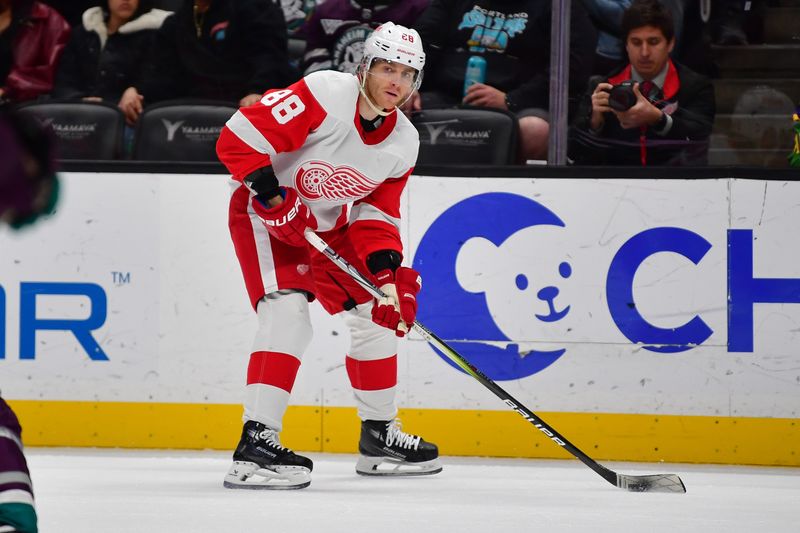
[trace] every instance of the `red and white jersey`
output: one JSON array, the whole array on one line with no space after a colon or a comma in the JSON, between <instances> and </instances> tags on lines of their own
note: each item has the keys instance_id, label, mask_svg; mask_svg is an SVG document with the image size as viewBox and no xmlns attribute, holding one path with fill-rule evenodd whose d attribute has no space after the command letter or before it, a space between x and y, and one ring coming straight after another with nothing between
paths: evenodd
<instances>
[{"instance_id":1,"label":"red and white jersey","mask_svg":"<svg viewBox=\"0 0 800 533\"><path fill-rule=\"evenodd\" d=\"M399 237L400 197L416 161L419 145L418 132L401 112L391 113L375 131L365 132L360 123L357 106L360 84L354 75L333 71L320 71L311 74L288 88L266 92L260 102L236 112L223 129L217 145L218 156L238 182L255 170L271 164L280 184L295 188L316 219L318 231L327 231L349 223L351 240L362 258L375 251L385 249L402 250Z\"/></svg>"}]
</instances>

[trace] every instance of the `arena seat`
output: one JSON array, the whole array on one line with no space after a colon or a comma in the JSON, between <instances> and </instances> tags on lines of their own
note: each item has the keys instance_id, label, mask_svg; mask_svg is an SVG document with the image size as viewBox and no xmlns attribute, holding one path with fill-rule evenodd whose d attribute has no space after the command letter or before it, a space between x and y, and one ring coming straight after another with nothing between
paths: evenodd
<instances>
[{"instance_id":1,"label":"arena seat","mask_svg":"<svg viewBox=\"0 0 800 533\"><path fill-rule=\"evenodd\" d=\"M171 100L147 107L140 117L137 126L133 154L134 160L163 161L195 161L204 162L217 161L215 146L221 130L229 118L237 111L238 107L232 103L206 100Z\"/></svg>"},{"instance_id":2,"label":"arena seat","mask_svg":"<svg viewBox=\"0 0 800 533\"><path fill-rule=\"evenodd\" d=\"M484 108L460 107L424 110L412 114L411 120L420 135L420 149L417 165L473 164L502 165L514 164L516 158L518 130L518 119L512 114L504 111Z\"/></svg>"},{"instance_id":3,"label":"arena seat","mask_svg":"<svg viewBox=\"0 0 800 533\"><path fill-rule=\"evenodd\" d=\"M124 124L124 116L116 106L107 103L87 102L79 100L51 100L47 101L26 103L18 107L18 112L35 117L53 132L57 140L57 154L60 159L101 160L112 160L120 157Z\"/></svg>"}]
</instances>

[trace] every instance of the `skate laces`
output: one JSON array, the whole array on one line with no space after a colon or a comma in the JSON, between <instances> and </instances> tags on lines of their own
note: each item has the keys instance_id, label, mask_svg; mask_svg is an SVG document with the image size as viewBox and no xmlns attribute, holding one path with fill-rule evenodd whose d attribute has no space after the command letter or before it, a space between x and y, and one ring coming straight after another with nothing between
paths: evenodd
<instances>
[{"instance_id":1,"label":"skate laces","mask_svg":"<svg viewBox=\"0 0 800 533\"><path fill-rule=\"evenodd\" d=\"M395 420L387 422L387 428L386 445L391 446L394 444L402 448L412 449L417 450L421 437L406 433L401 430L401 424L399 419L395 419Z\"/></svg>"},{"instance_id":2,"label":"skate laces","mask_svg":"<svg viewBox=\"0 0 800 533\"><path fill-rule=\"evenodd\" d=\"M281 445L278 434L276 431L269 428L266 428L257 433L257 437L261 440L269 444L273 447L280 451L290 451L289 449Z\"/></svg>"}]
</instances>

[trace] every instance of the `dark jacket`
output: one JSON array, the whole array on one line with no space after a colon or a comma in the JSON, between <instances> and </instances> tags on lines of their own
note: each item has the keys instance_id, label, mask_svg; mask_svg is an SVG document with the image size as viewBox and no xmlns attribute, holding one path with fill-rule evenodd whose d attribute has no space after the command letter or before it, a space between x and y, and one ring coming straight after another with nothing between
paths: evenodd
<instances>
[{"instance_id":1,"label":"dark jacket","mask_svg":"<svg viewBox=\"0 0 800 533\"><path fill-rule=\"evenodd\" d=\"M487 63L485 83L506 93L516 109L531 108L549 109L549 75L551 27L551 0L488 0L477 3L473 0L434 0L415 25L421 36L426 54L425 72L421 92L434 91L460 102L462 98L465 73L468 58L473 55L483 56ZM581 1L572 1L570 61L570 95L575 106L584 91L590 74L596 43L596 31Z\"/></svg>"},{"instance_id":2,"label":"dark jacket","mask_svg":"<svg viewBox=\"0 0 800 533\"><path fill-rule=\"evenodd\" d=\"M53 9L39 2L16 2L13 8L13 19L8 31L13 32L11 55L11 68L5 80L0 80L0 86L4 91L4 98L16 102L32 100L52 90L56 66L70 35L70 29L65 20Z\"/></svg>"},{"instance_id":3,"label":"dark jacket","mask_svg":"<svg viewBox=\"0 0 800 533\"><path fill-rule=\"evenodd\" d=\"M247 94L260 94L271 88L288 86L300 77L289 65L287 45L288 38L281 8L270 0L214 0L201 20L200 35L198 39L192 0L186 0L175 14L166 19L156 36L152 57L140 81L136 86L147 104L166 99L190 97L223 100L236 102Z\"/></svg>"},{"instance_id":4,"label":"dark jacket","mask_svg":"<svg viewBox=\"0 0 800 533\"><path fill-rule=\"evenodd\" d=\"M170 12L155 9L136 18L123 25L112 35L108 36L105 15L100 6L89 9L84 13L82 25L73 29L72 35L59 64L53 96L60 98L76 98L96 96L116 105L125 89L137 83L158 29Z\"/></svg>"},{"instance_id":5,"label":"dark jacket","mask_svg":"<svg viewBox=\"0 0 800 533\"><path fill-rule=\"evenodd\" d=\"M642 165L643 157L646 165L703 165L707 163L708 143L715 115L715 100L713 86L710 79L694 72L684 66L673 62L664 85L662 98L654 104L672 117L672 128L664 135L659 135L652 126L642 131L638 128L623 129L613 113L606 113L604 124L597 133L590 130L591 104L591 95L598 82L608 81L615 85L624 78L629 66L614 72L609 76L592 84L583 99L573 128L570 133L569 157L577 164L614 165Z\"/></svg>"}]
</instances>

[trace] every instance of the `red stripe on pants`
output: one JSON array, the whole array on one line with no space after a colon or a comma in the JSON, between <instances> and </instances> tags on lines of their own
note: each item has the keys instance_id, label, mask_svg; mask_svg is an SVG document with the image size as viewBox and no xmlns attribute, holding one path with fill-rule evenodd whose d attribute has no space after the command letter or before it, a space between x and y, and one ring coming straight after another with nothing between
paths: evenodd
<instances>
[{"instance_id":1,"label":"red stripe on pants","mask_svg":"<svg viewBox=\"0 0 800 533\"><path fill-rule=\"evenodd\" d=\"M262 351L252 353L250 357L247 374L247 384L262 384L271 385L291 393L300 364L300 360L289 354Z\"/></svg>"},{"instance_id":2,"label":"red stripe on pants","mask_svg":"<svg viewBox=\"0 0 800 533\"><path fill-rule=\"evenodd\" d=\"M242 269L246 286L253 308L257 308L257 303L264 294L264 284L260 273L258 254L251 220L247 211L250 199L250 190L242 184L232 195L229 208L229 227L237 256Z\"/></svg>"},{"instance_id":3,"label":"red stripe on pants","mask_svg":"<svg viewBox=\"0 0 800 533\"><path fill-rule=\"evenodd\" d=\"M355 390L370 391L387 389L393 387L397 384L397 357L394 355L387 358L377 360L365 361L357 360L349 356L346 359L346 368L351 384Z\"/></svg>"}]
</instances>

